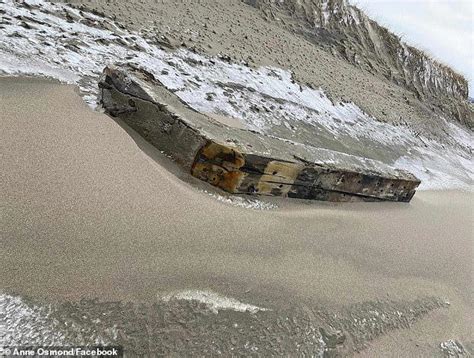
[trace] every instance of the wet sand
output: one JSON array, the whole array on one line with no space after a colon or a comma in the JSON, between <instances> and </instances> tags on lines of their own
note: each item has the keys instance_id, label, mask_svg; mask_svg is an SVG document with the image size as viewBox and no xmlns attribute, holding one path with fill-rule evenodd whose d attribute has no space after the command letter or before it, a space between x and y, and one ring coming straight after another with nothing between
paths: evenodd
<instances>
[{"instance_id":1,"label":"wet sand","mask_svg":"<svg viewBox=\"0 0 474 358\"><path fill-rule=\"evenodd\" d=\"M297 302L335 307L371 300L411 301L422 297L439 297L450 301L449 311L429 316L411 329L418 342L432 343L452 338L472 342L473 284L473 194L459 191L418 192L411 204L391 203L366 203L340 204L273 199L276 210L258 211L233 206L216 200L195 188L216 192L212 188L179 171L175 164L113 119L89 109L71 87L37 79L1 78L0 83L1 211L0 222L2 291L50 301L77 300L84 298L152 302L171 291L185 289L211 290L265 307L286 308ZM387 344L378 348L375 342L373 354L383 352Z\"/></svg>"}]
</instances>

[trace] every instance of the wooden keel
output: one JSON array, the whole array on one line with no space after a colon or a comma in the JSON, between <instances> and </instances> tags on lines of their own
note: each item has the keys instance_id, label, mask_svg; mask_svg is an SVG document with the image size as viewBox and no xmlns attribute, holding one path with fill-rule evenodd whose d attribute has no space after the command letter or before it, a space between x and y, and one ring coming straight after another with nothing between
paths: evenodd
<instances>
[{"instance_id":1,"label":"wooden keel","mask_svg":"<svg viewBox=\"0 0 474 358\"><path fill-rule=\"evenodd\" d=\"M240 129L225 126L212 118L193 110L149 74L137 68L128 68L125 72L109 66L104 72L99 84L102 93L101 102L107 113L119 117L154 146L171 156L194 176L226 191L237 194L280 196L294 198L333 201L391 201L410 202L420 181L410 173L392 168L382 163L319 148L292 145L283 140Z\"/></svg>"}]
</instances>

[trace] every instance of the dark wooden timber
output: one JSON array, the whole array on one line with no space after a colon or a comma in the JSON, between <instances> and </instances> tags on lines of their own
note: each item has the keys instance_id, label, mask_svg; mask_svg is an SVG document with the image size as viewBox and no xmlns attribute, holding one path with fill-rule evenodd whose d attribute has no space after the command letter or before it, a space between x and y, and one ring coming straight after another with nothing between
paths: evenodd
<instances>
[{"instance_id":1,"label":"dark wooden timber","mask_svg":"<svg viewBox=\"0 0 474 358\"><path fill-rule=\"evenodd\" d=\"M246 130L228 126L192 109L164 86L150 74L140 69L127 67L126 71L108 66L104 71L99 84L101 91L101 103L108 114L119 117L154 146L172 157L194 176L231 193L242 194L279 196L295 198L335 201L393 201L410 202L420 182L414 175L403 170L395 169L380 162L311 146L295 143Z\"/></svg>"}]
</instances>

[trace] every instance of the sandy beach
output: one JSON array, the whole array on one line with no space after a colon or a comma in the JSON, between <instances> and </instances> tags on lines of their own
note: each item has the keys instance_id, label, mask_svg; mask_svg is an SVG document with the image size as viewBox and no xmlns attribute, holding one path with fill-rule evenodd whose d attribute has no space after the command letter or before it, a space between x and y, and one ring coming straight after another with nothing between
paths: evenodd
<instances>
[{"instance_id":1,"label":"sandy beach","mask_svg":"<svg viewBox=\"0 0 474 358\"><path fill-rule=\"evenodd\" d=\"M102 301L144 302L149 304L171 292L182 290L207 290L278 311L295 305L316 306L335 310L376 299L407 303L433 296L449 303L449 307L429 313L408 329L394 330L372 341L364 354L375 356L409 353L419 356L430 356L444 340L455 338L472 345L473 289L473 193L457 191L419 191L410 204L392 203L363 203L343 204L271 199L273 210L254 210L215 200L223 194L183 173L172 161L142 140L124 125L87 107L73 87L39 79L0 78L1 148L1 198L0 234L2 242L1 276L3 292L49 302L77 301L86 298L98 298Z\"/></svg>"}]
</instances>

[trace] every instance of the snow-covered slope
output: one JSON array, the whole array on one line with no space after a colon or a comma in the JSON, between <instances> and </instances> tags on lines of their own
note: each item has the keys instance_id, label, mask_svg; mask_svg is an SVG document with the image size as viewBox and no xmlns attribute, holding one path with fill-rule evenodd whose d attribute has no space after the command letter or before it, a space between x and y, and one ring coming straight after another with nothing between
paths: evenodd
<instances>
[{"instance_id":1,"label":"snow-covered slope","mask_svg":"<svg viewBox=\"0 0 474 358\"><path fill-rule=\"evenodd\" d=\"M285 26L291 31L295 31L317 45L327 49L332 53L344 59L357 67L383 77L407 89L415 94L417 98L430 102L447 115L465 124L473 125L474 115L467 107L468 84L465 78L447 66L435 60L424 52L403 42L401 38L371 19L362 11L345 0L284 0L280 1L266 0L244 0L262 11L269 20L284 19Z\"/></svg>"}]
</instances>

